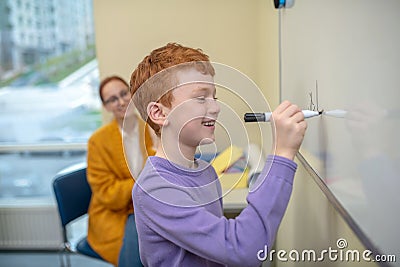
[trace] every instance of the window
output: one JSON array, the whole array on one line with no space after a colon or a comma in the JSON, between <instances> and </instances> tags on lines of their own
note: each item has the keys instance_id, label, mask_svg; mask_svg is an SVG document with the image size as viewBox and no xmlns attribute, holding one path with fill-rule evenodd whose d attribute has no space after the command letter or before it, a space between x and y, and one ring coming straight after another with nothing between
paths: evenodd
<instances>
[{"instance_id":1,"label":"window","mask_svg":"<svg viewBox=\"0 0 400 267\"><path fill-rule=\"evenodd\" d=\"M8 8L0 8L0 22L9 27L0 27L1 45L0 56L0 203L18 198L43 198L53 199L51 182L55 174L62 169L76 163L80 163L86 161L86 143L91 133L101 125L101 106L98 94L99 77L95 52L92 6L92 0L79 0L63 1L61 6L53 5L53 0L26 0L22 6L20 0L13 4L13 0L4 0ZM48 25L48 30L39 29L41 25ZM22 17L29 17L27 25ZM34 8L35 12L27 10Z\"/></svg>"}]
</instances>

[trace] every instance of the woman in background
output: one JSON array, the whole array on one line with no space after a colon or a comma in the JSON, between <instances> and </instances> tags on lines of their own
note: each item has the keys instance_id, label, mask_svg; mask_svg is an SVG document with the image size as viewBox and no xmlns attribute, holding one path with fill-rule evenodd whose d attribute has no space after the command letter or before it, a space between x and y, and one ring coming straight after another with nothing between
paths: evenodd
<instances>
[{"instance_id":1,"label":"woman in background","mask_svg":"<svg viewBox=\"0 0 400 267\"><path fill-rule=\"evenodd\" d=\"M92 190L92 196L89 211L88 242L94 251L99 254L102 258L116 266L118 265L119 253L124 242L124 246L133 253L138 252L137 235L132 236L132 230L135 234L137 229L124 229L128 219L133 220L132 190L134 183L134 179L127 164L123 148L122 133L124 117L130 100L129 84L119 76L112 76L103 79L99 87L99 94L104 108L113 114L114 118L109 124L103 126L93 133L88 142L87 171L87 178ZM148 155L154 154L150 128L134 113L129 121L132 133L129 143L129 153L134 155L129 163L134 176L138 175ZM124 240L124 230L130 230L129 240Z\"/></svg>"}]
</instances>

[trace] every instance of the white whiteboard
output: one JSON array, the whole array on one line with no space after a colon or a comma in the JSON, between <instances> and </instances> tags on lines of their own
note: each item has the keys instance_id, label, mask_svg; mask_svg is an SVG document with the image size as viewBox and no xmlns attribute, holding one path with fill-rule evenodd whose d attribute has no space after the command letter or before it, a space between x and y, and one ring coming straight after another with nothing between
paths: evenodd
<instances>
[{"instance_id":1,"label":"white whiteboard","mask_svg":"<svg viewBox=\"0 0 400 267\"><path fill-rule=\"evenodd\" d=\"M308 119L308 129L301 149L301 153L361 231L380 252L395 254L399 263L400 257L400 120L400 0L296 0L292 8L280 10L281 33L281 100L288 99L303 108L309 108L311 91L316 105L316 81L318 85L318 99L319 109L329 110L340 109L348 111L346 118L337 118L324 116Z\"/></svg>"}]
</instances>

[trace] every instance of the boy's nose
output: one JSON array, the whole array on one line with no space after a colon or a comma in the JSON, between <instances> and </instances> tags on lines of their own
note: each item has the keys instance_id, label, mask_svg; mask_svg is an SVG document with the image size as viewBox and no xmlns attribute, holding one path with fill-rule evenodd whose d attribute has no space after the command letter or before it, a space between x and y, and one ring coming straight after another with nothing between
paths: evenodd
<instances>
[{"instance_id":1,"label":"boy's nose","mask_svg":"<svg viewBox=\"0 0 400 267\"><path fill-rule=\"evenodd\" d=\"M220 106L217 100L213 99L209 101L209 105L208 108L210 113L218 115L220 111Z\"/></svg>"}]
</instances>

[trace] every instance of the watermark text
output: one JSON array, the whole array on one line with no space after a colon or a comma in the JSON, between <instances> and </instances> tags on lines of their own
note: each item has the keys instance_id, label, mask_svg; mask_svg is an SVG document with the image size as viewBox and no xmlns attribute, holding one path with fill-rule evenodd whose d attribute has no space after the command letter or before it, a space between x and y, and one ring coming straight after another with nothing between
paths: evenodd
<instances>
[{"instance_id":1,"label":"watermark text","mask_svg":"<svg viewBox=\"0 0 400 267\"><path fill-rule=\"evenodd\" d=\"M336 248L329 247L318 252L312 249L307 249L299 251L294 249L289 251L283 250L274 250L268 251L268 247L266 245L263 250L259 250L257 254L257 258L261 261L269 260L270 261L276 260L284 262L290 261L297 262L322 262L326 260L334 262L338 261L347 262L358 262L362 261L369 262L396 262L396 255L373 255L372 251L368 250L361 251L357 250L346 249L348 245L346 239L339 238L336 243Z\"/></svg>"}]
</instances>

